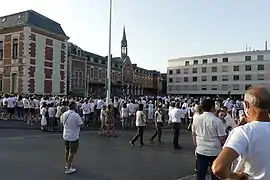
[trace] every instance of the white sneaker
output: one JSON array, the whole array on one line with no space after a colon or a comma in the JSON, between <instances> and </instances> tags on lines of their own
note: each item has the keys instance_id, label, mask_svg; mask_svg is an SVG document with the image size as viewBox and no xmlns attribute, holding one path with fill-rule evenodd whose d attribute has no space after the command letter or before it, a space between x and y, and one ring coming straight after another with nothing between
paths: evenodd
<instances>
[{"instance_id":1,"label":"white sneaker","mask_svg":"<svg viewBox=\"0 0 270 180\"><path fill-rule=\"evenodd\" d=\"M71 174L76 172L76 169L74 168L68 168L70 169L66 169L65 174Z\"/></svg>"}]
</instances>

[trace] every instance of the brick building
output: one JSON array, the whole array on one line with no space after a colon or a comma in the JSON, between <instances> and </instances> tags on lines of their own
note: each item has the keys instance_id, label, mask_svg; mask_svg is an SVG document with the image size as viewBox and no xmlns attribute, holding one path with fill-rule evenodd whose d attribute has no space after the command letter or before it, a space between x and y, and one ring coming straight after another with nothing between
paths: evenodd
<instances>
[{"instance_id":1,"label":"brick building","mask_svg":"<svg viewBox=\"0 0 270 180\"><path fill-rule=\"evenodd\" d=\"M111 87L113 95L121 94L130 95L154 95L162 93L162 80L160 72L153 70L148 70L138 67L137 64L132 64L130 57L128 55L128 46L125 29L124 27L123 33L123 37L121 43L121 57L112 57L112 69L111 76L112 82ZM83 50L79 47L69 42L68 59L68 71L67 76L68 92L72 94L83 94L87 92L91 94L101 94L105 93L105 85L107 74L107 61L108 57L97 55Z\"/></svg>"},{"instance_id":2,"label":"brick building","mask_svg":"<svg viewBox=\"0 0 270 180\"><path fill-rule=\"evenodd\" d=\"M24 93L47 94L66 94L66 88L67 90L66 82L67 58L67 42L68 38L62 28L60 24L32 10L28 10L14 14L0 17L0 92L11 93Z\"/></svg>"}]
</instances>

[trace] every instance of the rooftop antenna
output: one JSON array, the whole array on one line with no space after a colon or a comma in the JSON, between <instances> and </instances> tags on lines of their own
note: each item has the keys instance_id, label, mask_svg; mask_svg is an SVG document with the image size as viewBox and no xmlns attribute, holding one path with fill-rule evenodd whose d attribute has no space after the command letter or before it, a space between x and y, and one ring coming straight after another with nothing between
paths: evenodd
<instances>
[{"instance_id":1,"label":"rooftop antenna","mask_svg":"<svg viewBox=\"0 0 270 180\"><path fill-rule=\"evenodd\" d=\"M246 53L248 50L248 44L246 44Z\"/></svg>"},{"instance_id":2,"label":"rooftop antenna","mask_svg":"<svg viewBox=\"0 0 270 180\"><path fill-rule=\"evenodd\" d=\"M265 45L265 51L269 50L268 49L268 42L266 40Z\"/></svg>"}]
</instances>

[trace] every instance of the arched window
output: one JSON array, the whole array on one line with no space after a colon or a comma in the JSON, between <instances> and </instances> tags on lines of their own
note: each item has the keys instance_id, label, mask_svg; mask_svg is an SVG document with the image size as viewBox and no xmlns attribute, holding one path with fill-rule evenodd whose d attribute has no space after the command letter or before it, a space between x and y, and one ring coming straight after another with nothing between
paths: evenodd
<instances>
[{"instance_id":1,"label":"arched window","mask_svg":"<svg viewBox=\"0 0 270 180\"><path fill-rule=\"evenodd\" d=\"M12 84L11 89L11 93L16 93L17 91L17 75L18 74L14 73L12 75L12 81L11 79Z\"/></svg>"}]
</instances>

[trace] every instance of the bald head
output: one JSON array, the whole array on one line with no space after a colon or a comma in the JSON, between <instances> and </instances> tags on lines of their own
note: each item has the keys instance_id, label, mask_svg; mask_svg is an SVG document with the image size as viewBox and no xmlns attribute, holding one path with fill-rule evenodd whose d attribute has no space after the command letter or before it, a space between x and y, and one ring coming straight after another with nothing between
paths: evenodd
<instances>
[{"instance_id":1,"label":"bald head","mask_svg":"<svg viewBox=\"0 0 270 180\"><path fill-rule=\"evenodd\" d=\"M249 102L250 105L254 107L262 110L266 110L270 109L270 94L269 90L266 87L260 86L256 87L253 87L246 91L245 96L245 101Z\"/></svg>"}]
</instances>

